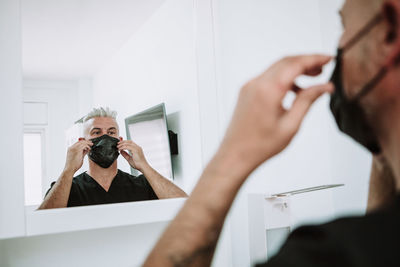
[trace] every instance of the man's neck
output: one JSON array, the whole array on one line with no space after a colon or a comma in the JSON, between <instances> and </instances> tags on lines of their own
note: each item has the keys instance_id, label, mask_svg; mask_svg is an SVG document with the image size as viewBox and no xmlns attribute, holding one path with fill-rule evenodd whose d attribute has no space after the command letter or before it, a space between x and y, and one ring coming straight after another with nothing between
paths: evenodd
<instances>
[{"instance_id":1,"label":"man's neck","mask_svg":"<svg viewBox=\"0 0 400 267\"><path fill-rule=\"evenodd\" d=\"M117 165L117 161L114 162L110 167L106 169L101 167L93 162L93 161L89 160L89 167L88 174L99 184L107 191L108 191L111 184L118 171Z\"/></svg>"},{"instance_id":2,"label":"man's neck","mask_svg":"<svg viewBox=\"0 0 400 267\"><path fill-rule=\"evenodd\" d=\"M392 170L396 185L396 191L400 193L400 123L396 123L392 122L391 129L387 131L388 134L383 138L381 140L382 143L383 153Z\"/></svg>"}]
</instances>

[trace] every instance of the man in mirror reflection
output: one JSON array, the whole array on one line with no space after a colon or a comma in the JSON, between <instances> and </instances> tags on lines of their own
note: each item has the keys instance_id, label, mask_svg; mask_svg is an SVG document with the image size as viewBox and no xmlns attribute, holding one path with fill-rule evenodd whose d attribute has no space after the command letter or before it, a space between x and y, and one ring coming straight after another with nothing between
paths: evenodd
<instances>
[{"instance_id":1,"label":"man in mirror reflection","mask_svg":"<svg viewBox=\"0 0 400 267\"><path fill-rule=\"evenodd\" d=\"M301 75L315 76L321 73L323 66L332 60L332 56L312 55L287 57L275 63L263 73L250 81L241 89L234 114L220 147L205 169L186 203L165 231L145 261L144 266L210 266L224 221L238 191L249 176L259 165L281 152L292 141L312 103L325 93L331 94L330 108L340 130L370 151L373 155L367 213L363 216L342 218L320 225L300 227L292 232L279 252L268 261L259 265L268 267L309 266L328 266L389 267L400 266L399 248L400 236L400 30L400 0L346 0L340 12L344 29L338 47L335 70L329 82L307 88L299 88L294 80ZM296 97L291 107L283 108L282 101L289 91L296 92Z\"/></svg>"},{"instance_id":2,"label":"man in mirror reflection","mask_svg":"<svg viewBox=\"0 0 400 267\"><path fill-rule=\"evenodd\" d=\"M116 121L116 112L109 109L100 107L92 110L82 120L84 137L80 138L77 142L68 148L67 156L64 170L57 181L52 183L39 209L45 209L125 202L182 197L187 197L186 193L151 167L147 161L141 148L131 140L124 140L119 135L119 127ZM118 169L117 160L120 153L131 167L143 173L136 177ZM89 170L74 177L75 173L83 166L84 156L88 156Z\"/></svg>"}]
</instances>

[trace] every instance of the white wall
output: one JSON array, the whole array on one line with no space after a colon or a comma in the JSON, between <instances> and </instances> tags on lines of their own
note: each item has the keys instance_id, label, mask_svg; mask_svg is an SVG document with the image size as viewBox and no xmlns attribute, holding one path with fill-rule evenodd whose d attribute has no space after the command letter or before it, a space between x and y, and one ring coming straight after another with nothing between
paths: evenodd
<instances>
[{"instance_id":1,"label":"white wall","mask_svg":"<svg viewBox=\"0 0 400 267\"><path fill-rule=\"evenodd\" d=\"M363 202L366 196L365 183L368 179L369 167L368 154L341 136L335 126L328 107L329 97L325 96L315 103L291 145L282 153L263 165L253 173L240 192L231 211L232 251L234 266L249 266L247 217L242 215L247 213L247 193L275 193L330 183L346 183L346 188L311 193L293 198L293 222L295 226L305 223L316 223L325 221L343 213L343 210L361 213L365 207ZM330 1L307 0L301 1L279 0L272 1L240 0L218 0L214 2L216 31L218 87L219 99L223 128L229 122L237 97L238 91L245 82L263 71L276 60L287 55L322 52L334 55L338 37L341 30L336 12L341 5L342 0ZM328 80L330 73L326 72L322 75L323 80ZM313 81L304 78L301 84L306 85Z\"/></svg>"},{"instance_id":2,"label":"white wall","mask_svg":"<svg viewBox=\"0 0 400 267\"><path fill-rule=\"evenodd\" d=\"M129 116L162 102L166 103L167 114L173 115L168 118L177 131L179 143L179 155L173 159L175 167L175 181L187 191L192 188L201 169L201 151L199 117L199 110L196 83L196 68L194 45L194 18L193 1L169 0L164 3L133 37L129 39L113 58L94 76L93 83L94 106L108 106L118 111L118 120L122 136L126 137L124 119ZM129 171L129 167L124 159L120 156L119 167L125 171Z\"/></svg>"},{"instance_id":3,"label":"white wall","mask_svg":"<svg viewBox=\"0 0 400 267\"><path fill-rule=\"evenodd\" d=\"M118 266L139 266L144 260L144 255L147 255L163 230L166 226L166 223L154 223L141 225L111 228L98 230L83 231L61 234L48 235L25 238L19 238L3 241L2 248L3 255L0 261L0 266L41 267L52 267L56 266L61 267L80 266L84 267L93 266L103 267Z\"/></svg>"},{"instance_id":4,"label":"white wall","mask_svg":"<svg viewBox=\"0 0 400 267\"><path fill-rule=\"evenodd\" d=\"M45 160L45 170L42 182L43 188L43 194L49 189L51 182L56 181L61 173L65 165L66 155L66 137L65 132L79 117L80 96L79 91L85 91L80 89L78 81L55 81L33 80L24 80L23 101L28 102L45 102L48 106L48 124L37 126L25 126L26 129L32 128L34 129L43 128L45 132L44 135L46 151L44 156ZM83 98L86 94L81 93ZM90 92L91 90L84 90Z\"/></svg>"},{"instance_id":5,"label":"white wall","mask_svg":"<svg viewBox=\"0 0 400 267\"><path fill-rule=\"evenodd\" d=\"M23 166L22 127L23 123L22 106L22 86L21 43L20 1L9 0L0 0L0 34L1 38L0 45L0 88L1 92L0 103L0 111L3 130L0 141L0 145L2 152L0 158L1 165L0 168L0 238L10 237L23 235L25 231L24 226L24 215Z\"/></svg>"},{"instance_id":6,"label":"white wall","mask_svg":"<svg viewBox=\"0 0 400 267\"><path fill-rule=\"evenodd\" d=\"M90 78L81 78L77 80L78 84L78 110L79 118L80 118L90 112L93 107L93 92L92 79Z\"/></svg>"}]
</instances>

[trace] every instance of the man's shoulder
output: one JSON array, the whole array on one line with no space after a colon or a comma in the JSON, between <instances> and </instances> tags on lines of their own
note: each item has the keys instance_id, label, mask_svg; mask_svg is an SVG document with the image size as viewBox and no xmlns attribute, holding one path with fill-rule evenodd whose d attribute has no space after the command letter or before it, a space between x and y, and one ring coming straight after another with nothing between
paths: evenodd
<instances>
[{"instance_id":1,"label":"man's shoulder","mask_svg":"<svg viewBox=\"0 0 400 267\"><path fill-rule=\"evenodd\" d=\"M391 229L396 228L396 232L400 233L400 228L396 227L400 224L400 208L393 206L392 207L378 210L374 212L368 213L366 215L345 217L337 219L331 222L321 225L321 228L334 232L337 231L346 231L356 233L364 233L370 230L374 230L374 232L385 232Z\"/></svg>"},{"instance_id":2,"label":"man's shoulder","mask_svg":"<svg viewBox=\"0 0 400 267\"><path fill-rule=\"evenodd\" d=\"M73 185L79 183L83 183L81 182L85 181L86 177L85 173L87 172L82 172L82 173L78 175L73 177L72 184ZM49 190L53 187L56 182L57 181L52 181L50 185L50 189Z\"/></svg>"},{"instance_id":3,"label":"man's shoulder","mask_svg":"<svg viewBox=\"0 0 400 267\"><path fill-rule=\"evenodd\" d=\"M384 210L362 216L357 216L341 218L324 224L305 226L300 227L292 232L278 254L273 257L266 263L256 266L266 266L271 267L278 266L386 266L398 266L399 261L397 258L397 244L400 237L400 231L398 227L400 216L400 211L396 209ZM382 265L382 259L386 264Z\"/></svg>"},{"instance_id":4,"label":"man's shoulder","mask_svg":"<svg viewBox=\"0 0 400 267\"><path fill-rule=\"evenodd\" d=\"M400 237L400 230L398 226L400 222L400 210L396 209L390 209L386 210L382 210L363 216L356 216L341 218L321 225L303 226L293 231L279 253L265 266L280 266L279 264L284 263L288 266L306 266L299 264L303 262L309 264L307 266L319 266L319 260L320 258L330 262L327 266L344 266L348 265L357 266L382 266L380 260L385 258L386 266L398 266L397 252L397 244ZM306 255L313 255L311 263ZM361 258L357 255L363 255Z\"/></svg>"},{"instance_id":5,"label":"man's shoulder","mask_svg":"<svg viewBox=\"0 0 400 267\"><path fill-rule=\"evenodd\" d=\"M339 243L348 242L358 242L362 243L364 241L374 239L378 240L387 239L387 240L391 239L395 236L400 238L400 229L398 226L400 222L400 210L394 209L388 209L386 210L382 210L361 216L353 216L341 218L332 221L324 224L312 226L303 226L295 230L292 234L292 236L300 238L306 236L315 238L328 239Z\"/></svg>"},{"instance_id":6,"label":"man's shoulder","mask_svg":"<svg viewBox=\"0 0 400 267\"><path fill-rule=\"evenodd\" d=\"M72 181L74 182L72 183L79 183L88 182L88 174L87 176L86 172L87 171L83 172L78 175L74 176Z\"/></svg>"}]
</instances>

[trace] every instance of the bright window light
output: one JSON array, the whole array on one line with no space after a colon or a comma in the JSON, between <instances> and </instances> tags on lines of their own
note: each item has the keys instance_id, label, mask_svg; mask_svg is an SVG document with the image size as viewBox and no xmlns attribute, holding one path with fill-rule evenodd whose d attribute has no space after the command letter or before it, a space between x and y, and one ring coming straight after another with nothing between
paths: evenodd
<instances>
[{"instance_id":1,"label":"bright window light","mask_svg":"<svg viewBox=\"0 0 400 267\"><path fill-rule=\"evenodd\" d=\"M166 178L172 179L171 159L170 155L169 142L167 132L166 124L164 119L154 119L156 120L144 121L128 125L128 127L132 140L140 146L142 147L144 153L146 158L150 165Z\"/></svg>"},{"instance_id":2,"label":"bright window light","mask_svg":"<svg viewBox=\"0 0 400 267\"><path fill-rule=\"evenodd\" d=\"M38 132L39 133L24 133L24 173L25 195L25 205L39 205L42 201L42 141L42 133Z\"/></svg>"},{"instance_id":3,"label":"bright window light","mask_svg":"<svg viewBox=\"0 0 400 267\"><path fill-rule=\"evenodd\" d=\"M169 141L166 113L164 102L158 105L124 119L127 132L127 138L139 145L143 150L145 156L150 165L163 176L171 180L173 179L173 174ZM136 174L134 170L132 170L132 174Z\"/></svg>"}]
</instances>

